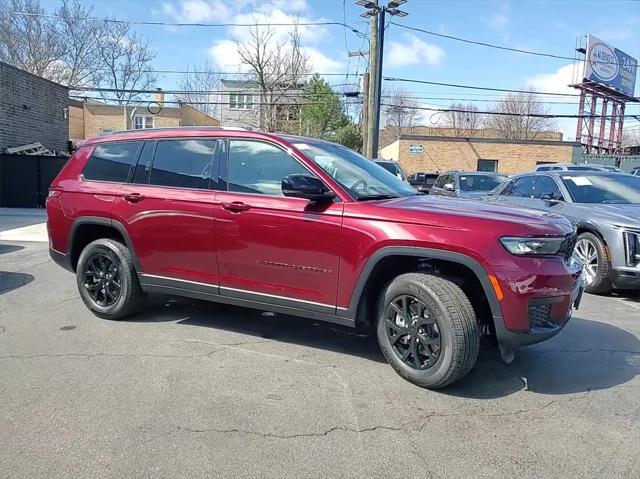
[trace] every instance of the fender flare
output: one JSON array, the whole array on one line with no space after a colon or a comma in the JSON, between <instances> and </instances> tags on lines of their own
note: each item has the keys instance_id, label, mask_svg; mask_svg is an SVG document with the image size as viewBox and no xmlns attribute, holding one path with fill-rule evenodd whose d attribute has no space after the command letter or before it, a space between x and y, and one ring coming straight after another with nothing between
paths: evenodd
<instances>
[{"instance_id":1,"label":"fender flare","mask_svg":"<svg viewBox=\"0 0 640 479\"><path fill-rule=\"evenodd\" d=\"M493 317L494 323L503 322L502 317L502 312L496 295L487 273L480 263L465 254L436 249L420 247L412 247L392 246L380 248L369 258L361 271L353 291L349 305L344 315L355 320L358 305L363 294L365 286L375 266L384 258L390 256L409 256L443 260L449 261L460 264L470 269L475 275L480 282L487 298L491 311Z\"/></svg>"},{"instance_id":2,"label":"fender flare","mask_svg":"<svg viewBox=\"0 0 640 479\"><path fill-rule=\"evenodd\" d=\"M68 239L67 254L70 259L78 228L83 225L99 225L113 228L121 234L130 253L137 273L142 273L142 268L134 249L133 244L127 231L123 224L116 220L110 218L89 216L84 216L76 218L71 227Z\"/></svg>"}]
</instances>

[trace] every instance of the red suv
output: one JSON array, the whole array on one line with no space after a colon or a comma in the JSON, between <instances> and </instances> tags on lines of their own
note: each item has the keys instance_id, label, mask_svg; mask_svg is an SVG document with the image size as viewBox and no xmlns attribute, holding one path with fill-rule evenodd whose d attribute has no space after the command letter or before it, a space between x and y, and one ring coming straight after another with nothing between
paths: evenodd
<instances>
[{"instance_id":1,"label":"red suv","mask_svg":"<svg viewBox=\"0 0 640 479\"><path fill-rule=\"evenodd\" d=\"M47 203L51 257L76 275L81 298L97 317L112 319L124 318L139 309L147 292L162 292L312 318L350 326L373 326L385 357L401 376L423 387L440 388L464 376L475 365L481 334L496 335L504 360L511 361L515 348L548 339L560 331L581 300L580 266L572 260L575 233L567 219L553 214L466 200L424 196L379 166L345 147L315 139L218 128L187 128L116 133L84 142L52 184Z\"/></svg>"}]
</instances>

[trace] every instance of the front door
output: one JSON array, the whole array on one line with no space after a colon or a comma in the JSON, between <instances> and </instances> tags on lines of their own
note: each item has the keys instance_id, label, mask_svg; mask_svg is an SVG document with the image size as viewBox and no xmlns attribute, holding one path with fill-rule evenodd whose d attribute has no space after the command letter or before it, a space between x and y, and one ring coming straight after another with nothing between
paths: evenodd
<instances>
[{"instance_id":1,"label":"front door","mask_svg":"<svg viewBox=\"0 0 640 479\"><path fill-rule=\"evenodd\" d=\"M146 142L142 151L130 183L123 186L113 208L115 218L126 227L147 282L151 281L166 286L178 286L182 283L204 283L213 287L212 292L217 293L218 274L215 253L213 209L215 194L211 171L217 171L219 141L210 139L170 139Z\"/></svg>"},{"instance_id":2,"label":"front door","mask_svg":"<svg viewBox=\"0 0 640 479\"><path fill-rule=\"evenodd\" d=\"M227 296L328 313L335 312L343 205L337 201L318 206L304 199L284 197L281 190L281 180L288 174L313 174L300 162L277 145L257 140L230 139L221 166L221 188L226 190L217 193L215 208L217 258L220 277L220 294Z\"/></svg>"}]
</instances>

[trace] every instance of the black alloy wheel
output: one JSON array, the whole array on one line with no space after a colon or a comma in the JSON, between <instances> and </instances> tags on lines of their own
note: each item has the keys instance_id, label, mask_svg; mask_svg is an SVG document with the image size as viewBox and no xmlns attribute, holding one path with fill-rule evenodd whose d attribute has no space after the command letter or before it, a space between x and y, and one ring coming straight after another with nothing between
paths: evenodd
<instances>
[{"instance_id":1,"label":"black alloy wheel","mask_svg":"<svg viewBox=\"0 0 640 479\"><path fill-rule=\"evenodd\" d=\"M414 369L423 370L430 368L438 361L442 347L440 330L434 314L424 302L412 295L400 295L393 299L388 305L384 315L386 333L393 351L403 363Z\"/></svg>"},{"instance_id":2,"label":"black alloy wheel","mask_svg":"<svg viewBox=\"0 0 640 479\"><path fill-rule=\"evenodd\" d=\"M87 260L83 279L83 283L92 301L97 305L101 307L109 307L116 303L120 297L122 288L120 273L120 261L113 253L107 252L97 252L91 256Z\"/></svg>"}]
</instances>

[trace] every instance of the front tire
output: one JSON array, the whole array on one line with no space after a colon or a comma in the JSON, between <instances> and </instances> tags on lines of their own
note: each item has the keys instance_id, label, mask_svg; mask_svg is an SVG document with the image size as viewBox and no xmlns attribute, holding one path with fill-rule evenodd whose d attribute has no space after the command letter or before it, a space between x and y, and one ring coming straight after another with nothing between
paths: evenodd
<instances>
[{"instance_id":1,"label":"front tire","mask_svg":"<svg viewBox=\"0 0 640 479\"><path fill-rule=\"evenodd\" d=\"M381 306L377 326L377 338L385 358L399 375L418 386L435 389L444 387L460 379L470 371L477 360L481 334L472 305L462 290L452 282L440 277L418 273L410 273L398 276L387 286Z\"/></svg>"},{"instance_id":2,"label":"front tire","mask_svg":"<svg viewBox=\"0 0 640 479\"><path fill-rule=\"evenodd\" d=\"M112 239L98 239L88 244L81 253L76 269L77 284L81 298L87 307L99 318L115 320L124 318L138 310L145 296L142 290L128 249L122 244Z\"/></svg>"},{"instance_id":3,"label":"front tire","mask_svg":"<svg viewBox=\"0 0 640 479\"><path fill-rule=\"evenodd\" d=\"M608 259L604 242L597 236L588 232L579 234L574 251L579 260L583 263L583 272L582 277L586 292L593 294L602 294L610 292L612 288L611 282L609 277L611 270L611 266Z\"/></svg>"}]
</instances>

